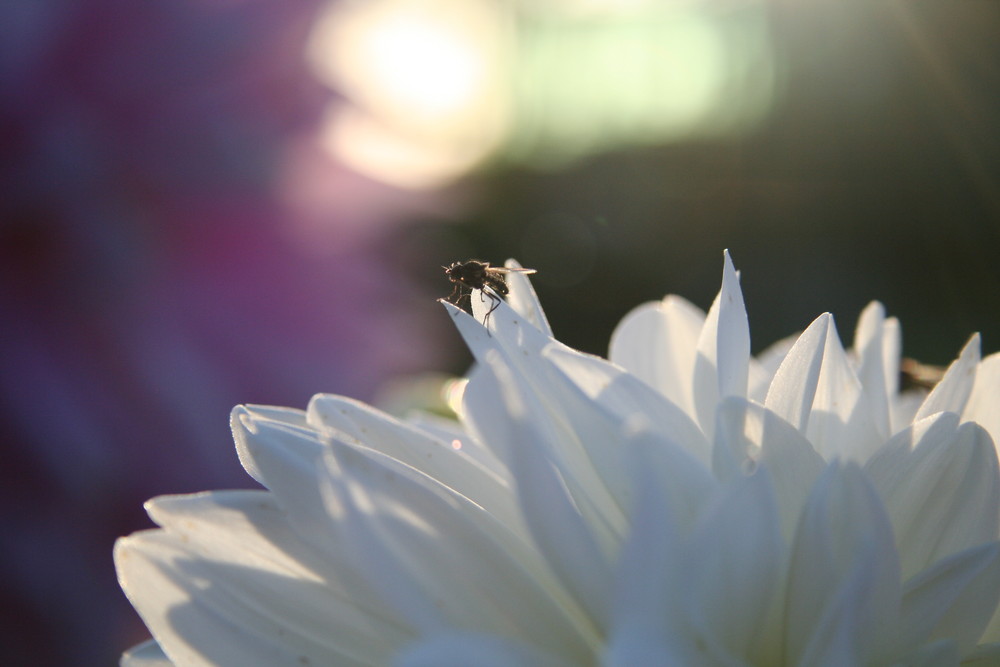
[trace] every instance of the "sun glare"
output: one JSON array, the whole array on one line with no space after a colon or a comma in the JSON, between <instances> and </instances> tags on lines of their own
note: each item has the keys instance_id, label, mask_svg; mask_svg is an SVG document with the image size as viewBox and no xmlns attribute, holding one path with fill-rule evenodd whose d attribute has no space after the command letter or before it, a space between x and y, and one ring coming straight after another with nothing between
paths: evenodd
<instances>
[{"instance_id":1,"label":"sun glare","mask_svg":"<svg viewBox=\"0 0 1000 667\"><path fill-rule=\"evenodd\" d=\"M707 3L695 2L662 5L641 0L570 0L537 6L482 0L374 0L331 4L314 28L308 55L318 76L350 102L330 116L323 143L343 163L370 177L407 188L434 188L457 178L490 158L553 166L587 154L626 145L655 144L733 132L750 126L770 109L775 71L764 18L753 6L741 12L714 12Z\"/></svg>"},{"instance_id":2,"label":"sun glare","mask_svg":"<svg viewBox=\"0 0 1000 667\"><path fill-rule=\"evenodd\" d=\"M506 49L503 17L495 4L477 0L442 0L431 2L384 0L378 2L335 4L317 24L310 47L310 59L322 80L344 93L362 112L332 115L326 143L342 159L363 172L404 187L432 187L467 170L495 148L506 128L502 62Z\"/></svg>"}]
</instances>

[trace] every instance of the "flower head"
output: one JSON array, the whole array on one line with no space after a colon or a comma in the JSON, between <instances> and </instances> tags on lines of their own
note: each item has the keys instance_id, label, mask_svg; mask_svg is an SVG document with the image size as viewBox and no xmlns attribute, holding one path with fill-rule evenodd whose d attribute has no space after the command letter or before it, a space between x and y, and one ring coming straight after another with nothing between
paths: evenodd
<instances>
[{"instance_id":1,"label":"flower head","mask_svg":"<svg viewBox=\"0 0 1000 667\"><path fill-rule=\"evenodd\" d=\"M167 657L176 664L623 665L954 665L978 659L1000 659L1000 541L1000 470L991 434L998 434L993 402L1000 393L1000 356L979 360L979 338L973 338L934 389L921 395L899 389L900 326L875 303L862 312L852 351L844 350L830 315L821 315L802 333L753 359L739 279L727 254L721 291L707 315L677 296L639 307L624 319L613 337L609 361L574 351L554 340L525 275L510 275L510 305L501 304L484 328L480 311L490 305L473 297L474 317L444 304L476 358L457 423L418 417L405 423L342 396L316 395L306 410L250 406L236 407L231 420L241 463L268 490L212 493L154 499L147 508L161 528L122 539L115 550L121 583L158 641L125 656L125 665Z\"/></svg>"}]
</instances>

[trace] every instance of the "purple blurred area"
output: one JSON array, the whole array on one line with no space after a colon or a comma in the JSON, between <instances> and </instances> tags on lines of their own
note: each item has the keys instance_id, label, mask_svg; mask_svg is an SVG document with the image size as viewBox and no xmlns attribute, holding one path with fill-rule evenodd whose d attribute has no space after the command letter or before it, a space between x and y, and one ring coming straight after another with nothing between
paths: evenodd
<instances>
[{"instance_id":1,"label":"purple blurred area","mask_svg":"<svg viewBox=\"0 0 1000 667\"><path fill-rule=\"evenodd\" d=\"M147 634L115 583L111 549L115 538L149 525L140 504L153 495L253 485L237 463L226 420L230 408L241 401L304 406L310 394L330 390L365 399L389 376L437 366L425 342L432 324L406 308L416 296L394 268L392 231L401 220L406 197L330 163L314 148L316 125L329 95L312 79L302 59L303 45L318 5L314 0L11 0L0 4L0 327L0 535L0 665L107 665Z\"/></svg>"}]
</instances>

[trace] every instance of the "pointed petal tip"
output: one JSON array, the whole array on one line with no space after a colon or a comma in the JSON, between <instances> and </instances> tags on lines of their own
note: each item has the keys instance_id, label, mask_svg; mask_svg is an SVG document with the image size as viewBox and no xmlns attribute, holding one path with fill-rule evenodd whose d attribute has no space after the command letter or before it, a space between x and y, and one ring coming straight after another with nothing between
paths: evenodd
<instances>
[{"instance_id":1,"label":"pointed petal tip","mask_svg":"<svg viewBox=\"0 0 1000 667\"><path fill-rule=\"evenodd\" d=\"M144 510L156 521L155 515L162 510L171 511L178 507L181 507L195 499L202 499L211 496L217 492L211 491L202 491L193 493L165 494L156 496L147 500L143 504Z\"/></svg>"},{"instance_id":2,"label":"pointed petal tip","mask_svg":"<svg viewBox=\"0 0 1000 667\"><path fill-rule=\"evenodd\" d=\"M725 259L720 297L726 294L726 300L730 303L738 304L739 310L743 311L743 316L745 320L745 308L743 301L742 289L740 285L740 272L736 270L728 253Z\"/></svg>"},{"instance_id":3,"label":"pointed petal tip","mask_svg":"<svg viewBox=\"0 0 1000 667\"><path fill-rule=\"evenodd\" d=\"M465 311L459 308L446 299L444 298L440 298L436 301L441 304L453 317L458 315L458 313L464 313Z\"/></svg>"},{"instance_id":4,"label":"pointed petal tip","mask_svg":"<svg viewBox=\"0 0 1000 667\"><path fill-rule=\"evenodd\" d=\"M834 321L833 314L827 311L822 313L814 319L806 329L806 331L816 328L822 328L828 332Z\"/></svg>"},{"instance_id":5,"label":"pointed petal tip","mask_svg":"<svg viewBox=\"0 0 1000 667\"><path fill-rule=\"evenodd\" d=\"M958 425L957 430L958 437L966 438L973 443L973 446L981 449L995 459L997 455L992 436L987 430L977 423L972 421L966 421ZM960 419L959 415L952 413L939 413L942 414L951 414L956 423Z\"/></svg>"},{"instance_id":6,"label":"pointed petal tip","mask_svg":"<svg viewBox=\"0 0 1000 667\"><path fill-rule=\"evenodd\" d=\"M831 331L835 332L836 326L833 314L829 312L824 312L817 317L809 327L816 326L821 327L825 330L825 335L829 335Z\"/></svg>"},{"instance_id":7,"label":"pointed petal tip","mask_svg":"<svg viewBox=\"0 0 1000 667\"><path fill-rule=\"evenodd\" d=\"M309 416L315 414L318 405L320 404L330 396L330 394L322 393L318 393L311 396L306 407L306 412Z\"/></svg>"},{"instance_id":8,"label":"pointed petal tip","mask_svg":"<svg viewBox=\"0 0 1000 667\"><path fill-rule=\"evenodd\" d=\"M120 658L119 667L173 667L173 664L166 656L155 640L150 640L133 647L124 652Z\"/></svg>"},{"instance_id":9,"label":"pointed petal tip","mask_svg":"<svg viewBox=\"0 0 1000 667\"><path fill-rule=\"evenodd\" d=\"M861 310L861 316L863 317L870 312L876 313L883 317L885 316L885 306L878 300L872 300Z\"/></svg>"},{"instance_id":10,"label":"pointed petal tip","mask_svg":"<svg viewBox=\"0 0 1000 667\"><path fill-rule=\"evenodd\" d=\"M954 365L960 361L975 360L977 364L981 359L981 336L979 332L975 332L970 337L962 348L957 358L951 363Z\"/></svg>"},{"instance_id":11,"label":"pointed petal tip","mask_svg":"<svg viewBox=\"0 0 1000 667\"><path fill-rule=\"evenodd\" d=\"M231 410L230 417L230 427L235 437L239 438L243 434L257 434L259 430L258 423L253 414L249 405L241 404L236 406Z\"/></svg>"},{"instance_id":12,"label":"pointed petal tip","mask_svg":"<svg viewBox=\"0 0 1000 667\"><path fill-rule=\"evenodd\" d=\"M457 321L463 321L469 323L482 324L479 320L471 315L463 309L456 306L450 302L444 299L438 299L438 302L443 305L450 316Z\"/></svg>"},{"instance_id":13,"label":"pointed petal tip","mask_svg":"<svg viewBox=\"0 0 1000 667\"><path fill-rule=\"evenodd\" d=\"M121 536L116 539L113 546L113 557L116 563L117 563L120 558L125 557L125 551L129 548L129 544L133 539L133 535Z\"/></svg>"},{"instance_id":14,"label":"pointed petal tip","mask_svg":"<svg viewBox=\"0 0 1000 667\"><path fill-rule=\"evenodd\" d=\"M160 532L159 528L135 532L134 534L117 538L113 546L112 556L119 587L128 594L130 588L128 584L128 576L129 562L141 549L141 545L146 535L152 532Z\"/></svg>"},{"instance_id":15,"label":"pointed petal tip","mask_svg":"<svg viewBox=\"0 0 1000 667\"><path fill-rule=\"evenodd\" d=\"M726 272L730 272L734 273L736 272L732 258L732 257L728 249L724 249L724 267Z\"/></svg>"}]
</instances>

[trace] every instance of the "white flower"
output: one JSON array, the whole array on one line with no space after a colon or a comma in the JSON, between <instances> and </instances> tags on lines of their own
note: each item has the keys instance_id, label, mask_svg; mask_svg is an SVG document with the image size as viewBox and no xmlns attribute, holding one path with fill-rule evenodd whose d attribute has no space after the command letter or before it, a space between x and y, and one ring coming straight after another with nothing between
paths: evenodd
<instances>
[{"instance_id":1,"label":"white flower","mask_svg":"<svg viewBox=\"0 0 1000 667\"><path fill-rule=\"evenodd\" d=\"M511 275L511 297L481 325L488 302L473 298L474 317L445 304L478 362L469 379L459 424L423 418L404 423L345 397L316 395L306 411L253 406L235 408L231 423L242 465L268 490L219 492L154 499L146 507L160 528L119 540L115 556L122 586L156 639L123 657L124 665L194 665L719 665L980 665L1000 662L1000 470L993 441L1000 433L1000 356L979 360L979 338L973 338L935 389L925 396L899 391L899 324L874 303L862 313L852 352L844 351L829 314L821 316L800 335L753 359L739 281L727 254L721 292L707 315L677 296L637 308L617 328L608 362L556 343L525 276Z\"/></svg>"}]
</instances>

